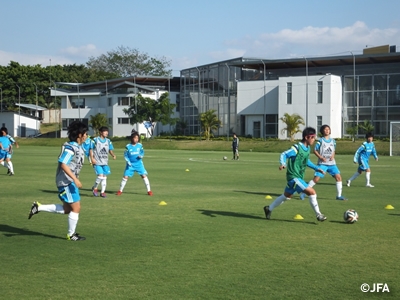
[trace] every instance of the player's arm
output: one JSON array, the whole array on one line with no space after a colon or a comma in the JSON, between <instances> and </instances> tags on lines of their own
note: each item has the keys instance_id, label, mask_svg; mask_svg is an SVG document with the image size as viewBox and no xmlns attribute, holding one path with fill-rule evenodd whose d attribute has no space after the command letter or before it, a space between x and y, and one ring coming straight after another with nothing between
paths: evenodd
<instances>
[{"instance_id":1,"label":"player's arm","mask_svg":"<svg viewBox=\"0 0 400 300\"><path fill-rule=\"evenodd\" d=\"M310 159L308 159L307 164L308 167L314 170L323 174L325 174L325 171L324 171L318 167L318 166L313 163L312 162Z\"/></svg>"},{"instance_id":2,"label":"player's arm","mask_svg":"<svg viewBox=\"0 0 400 300\"><path fill-rule=\"evenodd\" d=\"M281 170L285 168L286 167L286 163L287 159L292 158L290 157L294 157L297 155L298 151L297 145L293 145L291 148L281 153L279 161L280 163L279 170Z\"/></svg>"},{"instance_id":3,"label":"player's arm","mask_svg":"<svg viewBox=\"0 0 400 300\"><path fill-rule=\"evenodd\" d=\"M129 151L127 146L126 149L124 152L124 158L127 164L127 165L131 166L131 162L129 156Z\"/></svg>"},{"instance_id":4,"label":"player's arm","mask_svg":"<svg viewBox=\"0 0 400 300\"><path fill-rule=\"evenodd\" d=\"M115 161L116 157L116 156L113 151L114 149L112 142L109 140L108 139L109 149L109 153L113 158Z\"/></svg>"},{"instance_id":5,"label":"player's arm","mask_svg":"<svg viewBox=\"0 0 400 300\"><path fill-rule=\"evenodd\" d=\"M320 144L321 144L319 140L318 140L316 144L313 153L314 151L314 153L318 158L319 159L323 161L324 162L327 160L321 155L320 154Z\"/></svg>"},{"instance_id":6,"label":"player's arm","mask_svg":"<svg viewBox=\"0 0 400 300\"><path fill-rule=\"evenodd\" d=\"M354 163L357 164L360 156L360 154L365 148L364 144L362 144L358 149L355 154L353 160Z\"/></svg>"},{"instance_id":7,"label":"player's arm","mask_svg":"<svg viewBox=\"0 0 400 300\"><path fill-rule=\"evenodd\" d=\"M377 152L375 146L374 146L372 150L372 154L376 161L378 161L378 157Z\"/></svg>"},{"instance_id":8,"label":"player's arm","mask_svg":"<svg viewBox=\"0 0 400 300\"><path fill-rule=\"evenodd\" d=\"M142 159L144 156L144 150L142 146L139 151L138 159Z\"/></svg>"},{"instance_id":9,"label":"player's arm","mask_svg":"<svg viewBox=\"0 0 400 300\"><path fill-rule=\"evenodd\" d=\"M92 165L96 165L97 163L94 157L93 150L93 148L90 148L89 151L90 160L92 164Z\"/></svg>"}]
</instances>

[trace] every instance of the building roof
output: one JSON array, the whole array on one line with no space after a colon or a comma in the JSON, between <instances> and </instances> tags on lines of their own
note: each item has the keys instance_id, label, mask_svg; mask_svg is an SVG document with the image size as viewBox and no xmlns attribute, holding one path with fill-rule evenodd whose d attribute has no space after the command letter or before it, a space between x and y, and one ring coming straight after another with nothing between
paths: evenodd
<instances>
[{"instance_id":1,"label":"building roof","mask_svg":"<svg viewBox=\"0 0 400 300\"><path fill-rule=\"evenodd\" d=\"M34 110L43 111L48 109L46 108L32 104L23 104L15 103L16 106L18 106Z\"/></svg>"}]
</instances>

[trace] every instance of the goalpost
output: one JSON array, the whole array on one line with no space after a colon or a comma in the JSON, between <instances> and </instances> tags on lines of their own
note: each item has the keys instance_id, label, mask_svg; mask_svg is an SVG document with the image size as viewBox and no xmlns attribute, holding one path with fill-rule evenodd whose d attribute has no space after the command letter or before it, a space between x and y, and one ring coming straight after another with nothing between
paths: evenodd
<instances>
[{"instance_id":1,"label":"goalpost","mask_svg":"<svg viewBox=\"0 0 400 300\"><path fill-rule=\"evenodd\" d=\"M394 156L400 155L400 121L393 121L395 122L390 122L390 156Z\"/></svg>"}]
</instances>

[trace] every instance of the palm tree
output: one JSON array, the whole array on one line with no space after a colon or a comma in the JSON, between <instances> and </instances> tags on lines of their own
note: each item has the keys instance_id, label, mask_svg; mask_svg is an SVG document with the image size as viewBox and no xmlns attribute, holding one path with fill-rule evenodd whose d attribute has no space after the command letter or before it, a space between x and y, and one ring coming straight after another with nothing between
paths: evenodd
<instances>
[{"instance_id":1,"label":"palm tree","mask_svg":"<svg viewBox=\"0 0 400 300\"><path fill-rule=\"evenodd\" d=\"M200 114L200 117L201 127L204 131L204 134L207 140L209 140L212 131L218 129L221 125L222 124L215 113L217 111L215 110L210 110Z\"/></svg>"},{"instance_id":2,"label":"palm tree","mask_svg":"<svg viewBox=\"0 0 400 300\"><path fill-rule=\"evenodd\" d=\"M283 117L280 118L281 121L286 124L286 127L282 129L281 133L284 134L285 130L290 137L290 141L293 142L295 134L301 132L300 127L300 125L305 125L305 123L303 119L300 115L296 114L290 115L286 112Z\"/></svg>"},{"instance_id":3,"label":"palm tree","mask_svg":"<svg viewBox=\"0 0 400 300\"><path fill-rule=\"evenodd\" d=\"M99 113L95 115L91 115L89 121L89 126L94 130L95 134L99 135L99 129L104 126L109 126L108 123L107 116L108 115Z\"/></svg>"},{"instance_id":4,"label":"palm tree","mask_svg":"<svg viewBox=\"0 0 400 300\"><path fill-rule=\"evenodd\" d=\"M358 127L366 133L373 132L374 128L374 127L370 121L365 119L363 123L358 125Z\"/></svg>"}]
</instances>

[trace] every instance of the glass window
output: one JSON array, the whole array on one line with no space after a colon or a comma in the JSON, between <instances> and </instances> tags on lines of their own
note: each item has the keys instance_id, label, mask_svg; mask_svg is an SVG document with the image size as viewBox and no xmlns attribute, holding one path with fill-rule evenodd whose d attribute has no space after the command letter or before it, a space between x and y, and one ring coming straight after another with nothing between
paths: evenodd
<instances>
[{"instance_id":1,"label":"glass window","mask_svg":"<svg viewBox=\"0 0 400 300\"><path fill-rule=\"evenodd\" d=\"M374 108L373 110L373 114L374 120L387 120L387 109L385 108Z\"/></svg>"},{"instance_id":2,"label":"glass window","mask_svg":"<svg viewBox=\"0 0 400 300\"><path fill-rule=\"evenodd\" d=\"M293 83L289 82L287 84L287 104L292 104L292 84Z\"/></svg>"},{"instance_id":3,"label":"glass window","mask_svg":"<svg viewBox=\"0 0 400 300\"><path fill-rule=\"evenodd\" d=\"M345 97L344 101L344 105L348 107L352 107L356 106L356 104L354 100L354 92L345 92L344 97Z\"/></svg>"},{"instance_id":4,"label":"glass window","mask_svg":"<svg viewBox=\"0 0 400 300\"><path fill-rule=\"evenodd\" d=\"M112 106L112 98L110 98L112 97L108 98L108 106Z\"/></svg>"},{"instance_id":5,"label":"glass window","mask_svg":"<svg viewBox=\"0 0 400 300\"><path fill-rule=\"evenodd\" d=\"M387 104L387 92L385 91L375 91L374 94L374 102L375 106L386 106Z\"/></svg>"},{"instance_id":6,"label":"glass window","mask_svg":"<svg viewBox=\"0 0 400 300\"><path fill-rule=\"evenodd\" d=\"M266 137L277 137L278 135L278 115L276 114L267 114L266 117L266 122L265 127L266 133Z\"/></svg>"},{"instance_id":7,"label":"glass window","mask_svg":"<svg viewBox=\"0 0 400 300\"><path fill-rule=\"evenodd\" d=\"M78 108L85 108L85 98L75 98L74 96L71 100L71 105L73 109Z\"/></svg>"},{"instance_id":8,"label":"glass window","mask_svg":"<svg viewBox=\"0 0 400 300\"><path fill-rule=\"evenodd\" d=\"M180 111L180 96L178 93L176 96L176 108L175 106L176 112L178 112Z\"/></svg>"},{"instance_id":9,"label":"glass window","mask_svg":"<svg viewBox=\"0 0 400 300\"><path fill-rule=\"evenodd\" d=\"M323 83L322 81L318 81L317 84L317 103L319 103L319 104L323 103Z\"/></svg>"},{"instance_id":10,"label":"glass window","mask_svg":"<svg viewBox=\"0 0 400 300\"><path fill-rule=\"evenodd\" d=\"M359 90L362 91L367 91L372 90L372 76L368 75L369 76L359 76Z\"/></svg>"},{"instance_id":11,"label":"glass window","mask_svg":"<svg viewBox=\"0 0 400 300\"><path fill-rule=\"evenodd\" d=\"M397 91L389 91L389 106L393 106L393 105L397 106L400 105L400 89Z\"/></svg>"},{"instance_id":12,"label":"glass window","mask_svg":"<svg viewBox=\"0 0 400 300\"><path fill-rule=\"evenodd\" d=\"M390 107L390 109L388 111L388 120L391 121L396 121L400 120L400 107Z\"/></svg>"},{"instance_id":13,"label":"glass window","mask_svg":"<svg viewBox=\"0 0 400 300\"><path fill-rule=\"evenodd\" d=\"M323 125L322 120L322 116L317 116L317 128L319 128Z\"/></svg>"},{"instance_id":14,"label":"glass window","mask_svg":"<svg viewBox=\"0 0 400 300\"><path fill-rule=\"evenodd\" d=\"M130 104L130 97L118 97L118 105L121 106L129 106Z\"/></svg>"},{"instance_id":15,"label":"glass window","mask_svg":"<svg viewBox=\"0 0 400 300\"><path fill-rule=\"evenodd\" d=\"M391 74L393 75L389 75L389 89L392 90L399 90L400 86L400 74Z\"/></svg>"},{"instance_id":16,"label":"glass window","mask_svg":"<svg viewBox=\"0 0 400 300\"><path fill-rule=\"evenodd\" d=\"M375 75L374 78L374 90L387 90L387 75Z\"/></svg>"},{"instance_id":17,"label":"glass window","mask_svg":"<svg viewBox=\"0 0 400 300\"><path fill-rule=\"evenodd\" d=\"M129 124L130 122L129 123L130 119L128 118L118 118L118 124Z\"/></svg>"},{"instance_id":18,"label":"glass window","mask_svg":"<svg viewBox=\"0 0 400 300\"><path fill-rule=\"evenodd\" d=\"M367 106L371 106L372 104L372 93L370 92L359 92L359 105L360 107Z\"/></svg>"},{"instance_id":19,"label":"glass window","mask_svg":"<svg viewBox=\"0 0 400 300\"><path fill-rule=\"evenodd\" d=\"M113 124L112 119L113 118L108 118L108 124L111 125Z\"/></svg>"}]
</instances>

